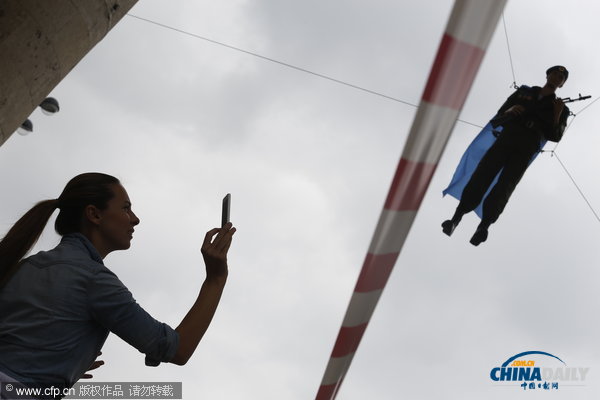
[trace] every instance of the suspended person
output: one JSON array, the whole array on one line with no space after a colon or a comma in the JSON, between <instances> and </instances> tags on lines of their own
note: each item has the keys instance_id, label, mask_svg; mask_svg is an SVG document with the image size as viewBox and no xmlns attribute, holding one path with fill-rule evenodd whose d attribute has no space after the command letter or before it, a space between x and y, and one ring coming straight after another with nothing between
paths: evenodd
<instances>
[{"instance_id":1,"label":"suspended person","mask_svg":"<svg viewBox=\"0 0 600 400\"><path fill-rule=\"evenodd\" d=\"M230 224L207 232L201 249L206 269L206 276L196 301L176 329L154 319L134 299L131 293L112 271L104 265L104 259L111 251L129 249L135 228L141 220L133 213L127 192L115 177L99 173L85 173L72 178L57 199L40 202L15 223L0 243L0 382L13 382L31 387L70 387L86 374L87 370L103 363L95 360L109 333L113 332L145 355L145 364L154 367L165 361L183 366L189 359L209 326L220 299L228 274L227 255L235 229ZM54 249L22 259L37 240L55 209L60 209L54 228L63 238Z\"/></svg>"},{"instance_id":2,"label":"suspended person","mask_svg":"<svg viewBox=\"0 0 600 400\"><path fill-rule=\"evenodd\" d=\"M555 94L556 90L563 86L569 75L568 70L562 66L553 66L546 71L546 84L542 87L533 87L521 86L507 99L491 122L495 126L502 126L502 130L493 144L480 161L463 191L458 205L452 218L442 223L442 231L450 237L464 214L476 209L482 200L495 178L499 174L497 181L483 201L481 221L469 243L477 246L488 238L488 228L498 219L516 186L527 168L533 156L541 150L541 145L547 140L557 142L561 140L570 113L568 108Z\"/></svg>"}]
</instances>

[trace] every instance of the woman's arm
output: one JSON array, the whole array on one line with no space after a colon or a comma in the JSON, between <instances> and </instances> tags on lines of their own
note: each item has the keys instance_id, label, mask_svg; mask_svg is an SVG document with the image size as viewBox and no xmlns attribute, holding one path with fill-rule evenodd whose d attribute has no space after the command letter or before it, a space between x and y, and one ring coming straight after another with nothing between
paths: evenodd
<instances>
[{"instance_id":1,"label":"woman's arm","mask_svg":"<svg viewBox=\"0 0 600 400\"><path fill-rule=\"evenodd\" d=\"M169 362L179 365L184 365L190 358L209 326L220 300L228 276L227 253L232 241L232 237L236 230L230 222L222 228L214 228L206 234L202 247L202 253L206 267L206 277L196 301L176 329L179 335L179 345L174 357Z\"/></svg>"}]
</instances>

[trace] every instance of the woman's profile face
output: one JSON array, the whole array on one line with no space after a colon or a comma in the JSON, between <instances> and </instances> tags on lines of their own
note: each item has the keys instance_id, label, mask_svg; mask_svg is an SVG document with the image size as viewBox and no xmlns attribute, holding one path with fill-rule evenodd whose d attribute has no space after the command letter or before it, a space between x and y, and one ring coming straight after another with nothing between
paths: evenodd
<instances>
[{"instance_id":1,"label":"woman's profile face","mask_svg":"<svg viewBox=\"0 0 600 400\"><path fill-rule=\"evenodd\" d=\"M129 249L134 231L134 227L139 224L140 220L133 212L131 206L131 202L126 191L122 185L118 184L112 184L111 188L114 194L113 198L107 203L107 208L103 210L99 210L99 217L97 227L98 238L106 256L110 251Z\"/></svg>"}]
</instances>

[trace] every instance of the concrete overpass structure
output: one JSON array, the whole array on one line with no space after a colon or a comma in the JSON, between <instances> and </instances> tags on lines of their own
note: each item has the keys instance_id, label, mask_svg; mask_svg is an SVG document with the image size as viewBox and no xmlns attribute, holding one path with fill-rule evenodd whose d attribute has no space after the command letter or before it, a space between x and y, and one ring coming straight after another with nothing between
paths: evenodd
<instances>
[{"instance_id":1,"label":"concrete overpass structure","mask_svg":"<svg viewBox=\"0 0 600 400\"><path fill-rule=\"evenodd\" d=\"M52 90L71 70L121 19L135 4L138 0L0 0L0 146L8 139Z\"/></svg>"}]
</instances>

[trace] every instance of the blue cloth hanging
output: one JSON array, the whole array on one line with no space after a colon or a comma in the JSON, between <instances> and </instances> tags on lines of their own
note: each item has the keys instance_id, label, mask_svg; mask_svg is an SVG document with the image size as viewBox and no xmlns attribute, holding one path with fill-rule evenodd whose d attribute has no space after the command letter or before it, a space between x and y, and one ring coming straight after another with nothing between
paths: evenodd
<instances>
[{"instance_id":1,"label":"blue cloth hanging","mask_svg":"<svg viewBox=\"0 0 600 400\"><path fill-rule=\"evenodd\" d=\"M449 186L442 192L444 196L448 194L460 201L464 188L469 181L473 173L481 160L490 147L494 144L497 134L502 131L503 127L499 126L494 129L489 122L475 138L464 153L456 169ZM492 183L486 192L481 202L474 211L482 219L482 208L483 200L487 197L492 187L496 184L500 172L494 179ZM536 152L533 156L530 163L536 158L539 152ZM545 145L546 141L543 141L540 145L540 150Z\"/></svg>"}]
</instances>

